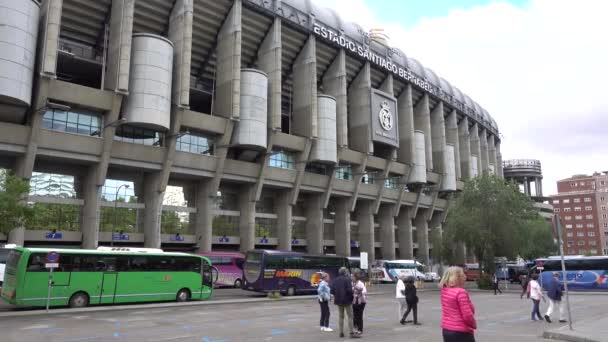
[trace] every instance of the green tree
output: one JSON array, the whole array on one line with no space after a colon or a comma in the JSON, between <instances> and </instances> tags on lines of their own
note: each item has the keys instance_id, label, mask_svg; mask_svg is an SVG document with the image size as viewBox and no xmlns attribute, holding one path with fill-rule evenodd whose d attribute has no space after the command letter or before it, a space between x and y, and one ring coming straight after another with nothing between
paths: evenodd
<instances>
[{"instance_id":1,"label":"green tree","mask_svg":"<svg viewBox=\"0 0 608 342\"><path fill-rule=\"evenodd\" d=\"M108 232L112 231L119 232L136 232L137 213L137 209L131 208L100 207L101 215L101 221L102 221L100 230ZM137 201L135 197L131 196L128 203L134 203ZM116 202L125 202L125 198L119 197ZM114 230L113 228L115 223L116 223Z\"/></svg>"},{"instance_id":2,"label":"green tree","mask_svg":"<svg viewBox=\"0 0 608 342\"><path fill-rule=\"evenodd\" d=\"M494 256L504 256L513 260L528 244L529 240L527 231L531 224L538 219L538 211L533 205L532 201L518 190L515 186L496 176L484 174L467 182L462 193L458 196L449 209L444 236L446 241L457 242L464 242L468 248L472 250L480 264L481 269L490 274L495 271Z\"/></svg>"},{"instance_id":3,"label":"green tree","mask_svg":"<svg viewBox=\"0 0 608 342\"><path fill-rule=\"evenodd\" d=\"M526 260L532 260L550 255L554 255L558 254L558 249L554 238L551 224L541 217L539 216L535 219L528 221L524 231L524 240L519 249L519 255Z\"/></svg>"},{"instance_id":4,"label":"green tree","mask_svg":"<svg viewBox=\"0 0 608 342\"><path fill-rule=\"evenodd\" d=\"M4 170L0 170L0 232L8 235L12 229L23 226L27 220L31 218L33 214L33 209L28 206L25 200L29 190L29 182L14 175Z\"/></svg>"},{"instance_id":5,"label":"green tree","mask_svg":"<svg viewBox=\"0 0 608 342\"><path fill-rule=\"evenodd\" d=\"M162 211L161 222L161 232L168 234L182 233L183 224L180 220L177 213L173 211Z\"/></svg>"}]
</instances>

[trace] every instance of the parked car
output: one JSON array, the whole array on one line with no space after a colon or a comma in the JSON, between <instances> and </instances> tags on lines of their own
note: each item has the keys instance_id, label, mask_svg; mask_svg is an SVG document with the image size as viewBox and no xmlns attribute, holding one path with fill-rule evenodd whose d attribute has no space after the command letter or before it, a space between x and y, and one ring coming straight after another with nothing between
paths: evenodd
<instances>
[{"instance_id":1,"label":"parked car","mask_svg":"<svg viewBox=\"0 0 608 342\"><path fill-rule=\"evenodd\" d=\"M428 282L433 282L438 281L442 278L435 272L426 272L425 275L425 281Z\"/></svg>"}]
</instances>

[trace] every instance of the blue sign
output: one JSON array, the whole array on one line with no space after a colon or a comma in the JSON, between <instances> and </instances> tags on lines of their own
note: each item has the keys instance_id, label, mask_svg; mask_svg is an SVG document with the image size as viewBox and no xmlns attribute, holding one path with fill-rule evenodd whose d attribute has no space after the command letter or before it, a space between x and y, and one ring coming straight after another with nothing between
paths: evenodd
<instances>
[{"instance_id":1,"label":"blue sign","mask_svg":"<svg viewBox=\"0 0 608 342\"><path fill-rule=\"evenodd\" d=\"M56 233L51 232L50 233L46 233L45 236L46 239L62 239L62 233L60 233L54 232Z\"/></svg>"},{"instance_id":2,"label":"blue sign","mask_svg":"<svg viewBox=\"0 0 608 342\"><path fill-rule=\"evenodd\" d=\"M46 257L46 262L49 263L58 263L60 255L56 252L54 251L52 251L48 253Z\"/></svg>"},{"instance_id":3,"label":"blue sign","mask_svg":"<svg viewBox=\"0 0 608 342\"><path fill-rule=\"evenodd\" d=\"M128 241L129 239L129 235L127 234L113 234L112 239L115 240L119 240Z\"/></svg>"},{"instance_id":4,"label":"blue sign","mask_svg":"<svg viewBox=\"0 0 608 342\"><path fill-rule=\"evenodd\" d=\"M352 248L356 247L360 246L359 245L358 241L353 240L352 239L350 244Z\"/></svg>"},{"instance_id":5,"label":"blue sign","mask_svg":"<svg viewBox=\"0 0 608 342\"><path fill-rule=\"evenodd\" d=\"M293 245L298 245L299 244L299 240L297 239L293 239L292 242Z\"/></svg>"},{"instance_id":6,"label":"blue sign","mask_svg":"<svg viewBox=\"0 0 608 342\"><path fill-rule=\"evenodd\" d=\"M220 237L218 241L221 243L226 243L230 242L230 240L227 236L223 235L225 236Z\"/></svg>"},{"instance_id":7,"label":"blue sign","mask_svg":"<svg viewBox=\"0 0 608 342\"><path fill-rule=\"evenodd\" d=\"M269 242L268 238L267 237L263 237L260 239L260 243L263 244L268 244Z\"/></svg>"},{"instance_id":8,"label":"blue sign","mask_svg":"<svg viewBox=\"0 0 608 342\"><path fill-rule=\"evenodd\" d=\"M170 241L184 241L184 237L180 235L176 235L174 236L170 236Z\"/></svg>"}]
</instances>

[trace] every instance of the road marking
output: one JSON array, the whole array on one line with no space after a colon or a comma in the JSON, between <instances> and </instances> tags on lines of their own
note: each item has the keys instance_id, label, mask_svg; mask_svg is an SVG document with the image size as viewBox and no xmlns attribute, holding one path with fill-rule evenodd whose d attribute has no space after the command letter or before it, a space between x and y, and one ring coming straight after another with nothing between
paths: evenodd
<instances>
[{"instance_id":1,"label":"road marking","mask_svg":"<svg viewBox=\"0 0 608 342\"><path fill-rule=\"evenodd\" d=\"M271 331L271 335L281 335L286 334L290 331L277 329L272 329Z\"/></svg>"}]
</instances>

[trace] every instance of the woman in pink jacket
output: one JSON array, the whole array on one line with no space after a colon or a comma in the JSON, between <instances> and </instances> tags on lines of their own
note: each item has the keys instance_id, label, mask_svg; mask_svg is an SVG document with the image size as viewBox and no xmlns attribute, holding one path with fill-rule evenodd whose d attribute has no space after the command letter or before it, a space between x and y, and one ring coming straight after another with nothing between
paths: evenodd
<instances>
[{"instance_id":1,"label":"woman in pink jacket","mask_svg":"<svg viewBox=\"0 0 608 342\"><path fill-rule=\"evenodd\" d=\"M439 284L441 291L442 317L443 342L475 342L474 333L476 328L475 311L470 299L467 291L463 288L466 278L463 269L459 267L449 267L443 276Z\"/></svg>"}]
</instances>

